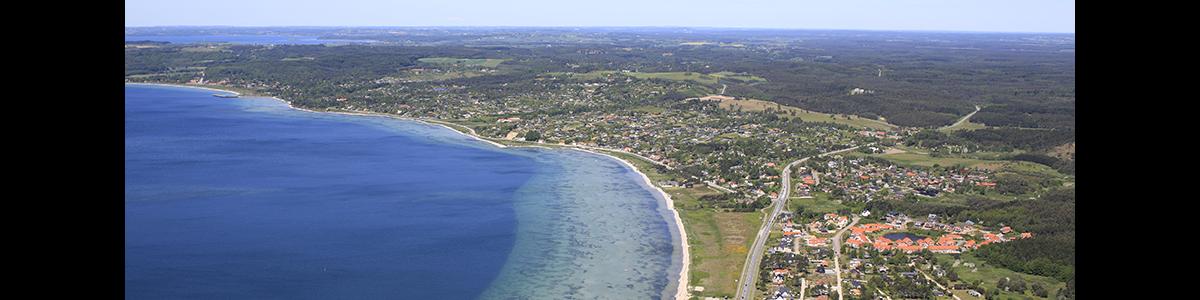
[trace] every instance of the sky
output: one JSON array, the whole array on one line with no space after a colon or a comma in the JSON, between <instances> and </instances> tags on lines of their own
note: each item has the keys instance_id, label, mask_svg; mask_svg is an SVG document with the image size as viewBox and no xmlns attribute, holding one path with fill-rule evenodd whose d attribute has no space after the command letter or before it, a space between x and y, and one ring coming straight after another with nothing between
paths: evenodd
<instances>
[{"instance_id":1,"label":"sky","mask_svg":"<svg viewBox=\"0 0 1200 300\"><path fill-rule=\"evenodd\" d=\"M420 1L346 0L324 1L301 0L125 0L125 26L494 26L583 27L606 26L701 27L814 29L950 31L1075 33L1075 0L773 0L594 0L582 1L560 0L428 0Z\"/></svg>"}]
</instances>

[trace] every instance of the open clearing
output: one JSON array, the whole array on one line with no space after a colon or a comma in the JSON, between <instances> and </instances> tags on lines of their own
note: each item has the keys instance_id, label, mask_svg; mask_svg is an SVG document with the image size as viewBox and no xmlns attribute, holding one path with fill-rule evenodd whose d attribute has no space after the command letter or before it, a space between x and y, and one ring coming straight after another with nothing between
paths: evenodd
<instances>
[{"instance_id":1,"label":"open clearing","mask_svg":"<svg viewBox=\"0 0 1200 300\"><path fill-rule=\"evenodd\" d=\"M598 79L613 76L621 75L633 77L639 79L658 79L680 81L691 81L715 87L720 79L726 79L744 82L766 82L766 79L749 74L729 72L719 72L707 74L696 72L628 72L607 70L582 73L567 73L557 72L547 73L543 76L563 76L585 80Z\"/></svg>"},{"instance_id":2,"label":"open clearing","mask_svg":"<svg viewBox=\"0 0 1200 300\"><path fill-rule=\"evenodd\" d=\"M969 252L960 255L962 263L974 263L976 268L968 268L965 264L961 264L951 268L959 275L961 282L967 282L980 281L982 286L989 290L995 289L998 280L1006 277L1011 278L1019 277L1025 281L1028 286L1036 282L1045 287L1049 292L1049 297L1045 298L1037 297L1032 294L1031 288L1027 288L1025 295L1012 292L1001 292L999 299L1011 298L1016 299L1023 299L1026 297L1037 299L1055 299L1057 291L1061 288L1065 287L1066 284L1055 279L1048 277L1025 274L1002 268L992 266L986 263ZM938 261L946 261L953 262L954 258L948 254L936 254ZM974 273L971 271L977 269Z\"/></svg>"},{"instance_id":3,"label":"open clearing","mask_svg":"<svg viewBox=\"0 0 1200 300\"><path fill-rule=\"evenodd\" d=\"M748 99L740 100L733 97L725 96L708 96L699 98L702 100L713 100L720 101L720 108L735 110L739 108L744 111L763 111L769 109L774 109L780 112L778 115L788 117L797 117L806 122L824 122L842 124L857 128L867 128L881 130L885 130L897 128L897 126L881 121L864 118L852 115L834 115L810 111L795 107L783 105L768 101L753 99Z\"/></svg>"},{"instance_id":4,"label":"open clearing","mask_svg":"<svg viewBox=\"0 0 1200 300\"><path fill-rule=\"evenodd\" d=\"M463 58L441 57L428 57L418 59L418 61L425 63L439 65L450 65L468 67L482 67L493 68L510 59L475 59Z\"/></svg>"}]
</instances>

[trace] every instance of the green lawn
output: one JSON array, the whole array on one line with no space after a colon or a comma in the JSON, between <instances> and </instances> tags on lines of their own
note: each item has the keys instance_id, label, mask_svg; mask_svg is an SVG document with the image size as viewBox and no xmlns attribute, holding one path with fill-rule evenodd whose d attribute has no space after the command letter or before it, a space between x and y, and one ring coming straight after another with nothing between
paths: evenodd
<instances>
[{"instance_id":1,"label":"green lawn","mask_svg":"<svg viewBox=\"0 0 1200 300\"><path fill-rule=\"evenodd\" d=\"M796 208L803 207L806 212L828 213L835 212L840 209L849 208L848 206L838 203L832 199L828 194L819 192L812 193L813 198L806 198L790 197L788 201L787 208L790 211L796 211Z\"/></svg>"}]
</instances>

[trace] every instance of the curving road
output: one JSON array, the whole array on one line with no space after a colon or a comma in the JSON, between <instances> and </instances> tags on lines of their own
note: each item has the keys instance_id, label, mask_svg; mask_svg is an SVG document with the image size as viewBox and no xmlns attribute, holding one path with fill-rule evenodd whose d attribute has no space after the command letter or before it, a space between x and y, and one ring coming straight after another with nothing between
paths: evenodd
<instances>
[{"instance_id":1,"label":"curving road","mask_svg":"<svg viewBox=\"0 0 1200 300\"><path fill-rule=\"evenodd\" d=\"M837 283L838 299L842 300L843 298L842 281L840 263L841 246L842 236L845 232L845 230L857 224L860 219L858 216L854 216L851 223L838 231L833 238L833 248L835 252L835 268Z\"/></svg>"},{"instance_id":2,"label":"curving road","mask_svg":"<svg viewBox=\"0 0 1200 300\"><path fill-rule=\"evenodd\" d=\"M739 285L735 299L743 300L750 299L749 296L755 292L756 283L759 267L764 250L764 245L775 220L785 207L790 193L791 175L790 169L795 165L802 163L813 157L820 157L853 150L862 146L855 146L849 148L833 151L799 159L787 165L783 171L781 190L779 196L773 203L774 207L771 212L767 217L759 231L748 255L738 283Z\"/></svg>"}]
</instances>

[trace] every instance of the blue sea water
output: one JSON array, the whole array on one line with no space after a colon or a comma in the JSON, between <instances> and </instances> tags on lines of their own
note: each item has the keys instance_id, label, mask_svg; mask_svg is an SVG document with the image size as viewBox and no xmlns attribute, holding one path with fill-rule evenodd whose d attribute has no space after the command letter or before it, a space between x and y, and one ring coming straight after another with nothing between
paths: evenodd
<instances>
[{"instance_id":1,"label":"blue sea water","mask_svg":"<svg viewBox=\"0 0 1200 300\"><path fill-rule=\"evenodd\" d=\"M497 148L439 126L380 117L352 116L299 111L271 98L212 98L212 90L127 84L125 102L125 297L132 299L196 298L251 299L651 299L673 295L681 261L678 231L669 220L672 213L634 171L610 158L578 151L525 148Z\"/></svg>"}]
</instances>

